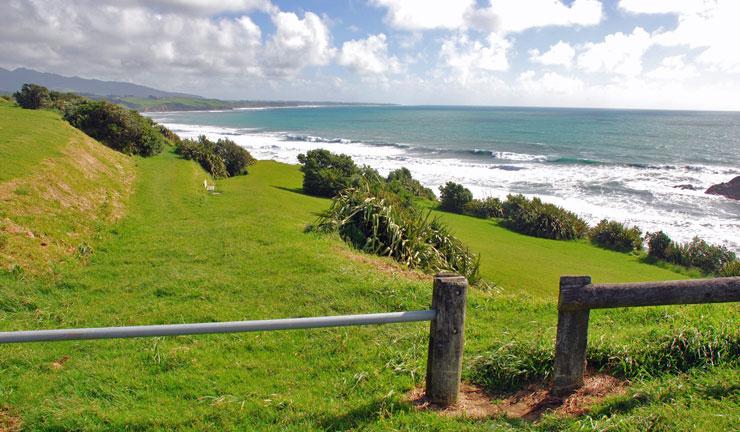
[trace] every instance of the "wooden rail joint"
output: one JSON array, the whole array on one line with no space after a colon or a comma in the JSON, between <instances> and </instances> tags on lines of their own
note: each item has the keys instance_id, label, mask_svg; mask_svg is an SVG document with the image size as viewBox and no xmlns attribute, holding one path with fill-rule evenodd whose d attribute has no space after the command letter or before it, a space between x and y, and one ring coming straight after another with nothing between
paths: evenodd
<instances>
[{"instance_id":1,"label":"wooden rail joint","mask_svg":"<svg viewBox=\"0 0 740 432\"><path fill-rule=\"evenodd\" d=\"M552 393L559 396L569 393L583 385L583 374L585 370L589 312L592 309L668 305L730 302L740 302L740 277L654 282L614 284L592 284L590 276L562 276L560 280L560 288L558 304L558 321L556 341Z\"/></svg>"}]
</instances>

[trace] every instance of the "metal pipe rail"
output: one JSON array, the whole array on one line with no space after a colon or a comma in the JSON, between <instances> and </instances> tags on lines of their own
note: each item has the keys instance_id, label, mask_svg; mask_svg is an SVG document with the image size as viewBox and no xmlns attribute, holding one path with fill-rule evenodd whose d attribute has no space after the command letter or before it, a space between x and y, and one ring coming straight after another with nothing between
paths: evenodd
<instances>
[{"instance_id":1,"label":"metal pipe rail","mask_svg":"<svg viewBox=\"0 0 740 432\"><path fill-rule=\"evenodd\" d=\"M430 402L446 407L457 402L459 394L463 353L465 312L468 284L464 277L450 273L439 273L434 278L431 310L424 310L356 315L333 316L244 321L114 327L58 329L0 332L0 344L9 343L101 339L208 334L320 328L426 321L431 321L427 361L426 394Z\"/></svg>"},{"instance_id":2,"label":"metal pipe rail","mask_svg":"<svg viewBox=\"0 0 740 432\"><path fill-rule=\"evenodd\" d=\"M43 330L0 332L0 343L11 343L123 338L228 333L336 327L426 321L433 321L436 316L436 310L420 310L416 311L317 317L260 320L182 324L151 325L118 327L83 328Z\"/></svg>"}]
</instances>

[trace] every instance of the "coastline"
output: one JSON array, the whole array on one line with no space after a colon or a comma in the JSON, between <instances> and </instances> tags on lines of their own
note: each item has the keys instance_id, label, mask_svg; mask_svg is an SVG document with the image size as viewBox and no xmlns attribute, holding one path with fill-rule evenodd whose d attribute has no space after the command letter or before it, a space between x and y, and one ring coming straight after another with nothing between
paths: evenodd
<instances>
[{"instance_id":1,"label":"coastline","mask_svg":"<svg viewBox=\"0 0 740 432\"><path fill-rule=\"evenodd\" d=\"M592 160L550 159L547 155L475 149L465 150L424 149L407 143L388 144L363 142L346 138L326 138L296 133L266 131L260 128L240 128L177 123L164 112L149 116L186 138L193 138L203 133L213 139L228 138L249 150L256 158L296 164L298 154L314 148L324 148L332 152L349 154L358 164L371 166L384 175L395 168L406 167L426 186L435 190L449 180L466 185L478 198L491 197L505 198L508 193L521 193L529 197L536 196L577 213L593 226L604 217L637 226L645 232L662 230L678 241L685 242L697 236L740 253L740 203L720 196L707 195L703 191L713 184L727 181L740 172L732 166L617 164ZM680 189L674 186L687 183L696 185L698 190Z\"/></svg>"}]
</instances>

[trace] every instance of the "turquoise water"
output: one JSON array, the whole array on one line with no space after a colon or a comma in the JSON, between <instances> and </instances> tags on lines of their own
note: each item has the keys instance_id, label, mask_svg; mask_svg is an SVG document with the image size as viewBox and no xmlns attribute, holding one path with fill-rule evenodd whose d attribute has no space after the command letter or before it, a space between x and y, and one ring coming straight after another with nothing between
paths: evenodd
<instances>
[{"instance_id":1,"label":"turquoise water","mask_svg":"<svg viewBox=\"0 0 740 432\"><path fill-rule=\"evenodd\" d=\"M166 113L152 115L156 120L169 125L178 133L188 136L204 133L215 137L228 136L249 149L255 156L294 163L297 154L311 148L322 147L349 154L359 162L373 166L384 172L405 165L428 186L437 187L448 180L462 182L478 196L503 196L512 192L538 195L581 214L592 222L607 217L638 225L646 230L662 229L682 241L698 235L740 251L740 203L702 193L708 186L740 175L740 113L572 109L452 107L357 106L353 107L312 107L280 109ZM680 185L691 185L695 190L675 188Z\"/></svg>"}]
</instances>

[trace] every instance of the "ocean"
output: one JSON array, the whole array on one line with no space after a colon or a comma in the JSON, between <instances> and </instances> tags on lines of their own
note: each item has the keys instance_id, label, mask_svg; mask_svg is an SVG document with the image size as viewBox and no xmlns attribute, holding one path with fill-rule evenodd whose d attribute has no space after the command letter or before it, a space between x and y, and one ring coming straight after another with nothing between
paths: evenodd
<instances>
[{"instance_id":1,"label":"ocean","mask_svg":"<svg viewBox=\"0 0 740 432\"><path fill-rule=\"evenodd\" d=\"M575 212L593 224L605 217L638 226L644 231L663 230L676 240L687 241L696 236L740 252L740 202L703 193L710 185L728 181L740 174L740 113L636 110L415 106L351 106L347 107L306 107L271 109L246 109L229 111L152 113L151 117L186 138L204 134L213 138L228 137L249 150L257 158L297 164L297 154L317 147L350 155L356 162L374 167L383 174L404 165L425 185L436 189L448 180L466 185L479 198L491 196L503 198L510 193L537 196Z\"/></svg>"}]
</instances>

